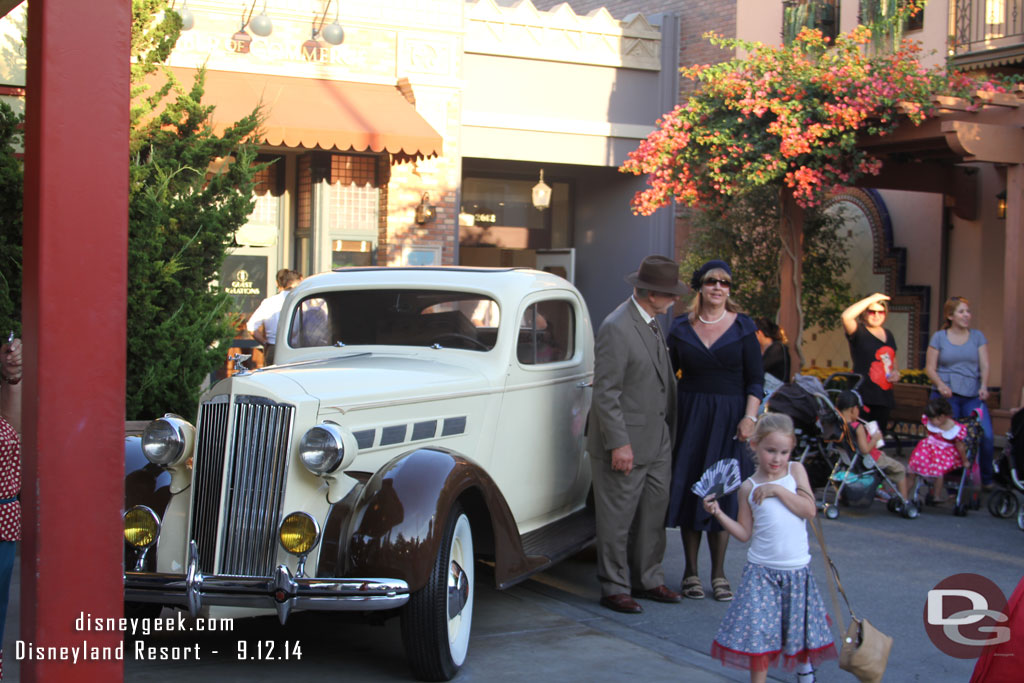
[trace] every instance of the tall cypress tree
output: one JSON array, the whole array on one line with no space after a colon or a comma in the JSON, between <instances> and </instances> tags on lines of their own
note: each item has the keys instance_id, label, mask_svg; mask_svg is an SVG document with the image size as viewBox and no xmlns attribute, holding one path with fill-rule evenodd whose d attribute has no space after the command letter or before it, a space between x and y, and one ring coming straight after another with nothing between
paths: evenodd
<instances>
[{"instance_id":1,"label":"tall cypress tree","mask_svg":"<svg viewBox=\"0 0 1024 683\"><path fill-rule=\"evenodd\" d=\"M23 188L23 164L14 154L22 148L23 133L21 126L24 120L23 116L14 112L6 103L0 102L0 330L0 342L5 341L9 331L13 331L20 336L21 326Z\"/></svg>"},{"instance_id":2,"label":"tall cypress tree","mask_svg":"<svg viewBox=\"0 0 1024 683\"><path fill-rule=\"evenodd\" d=\"M204 78L202 72L190 89L183 88L163 65L180 33L180 15L167 9L168 0L133 0L130 196L129 213L127 419L141 419L169 412L194 417L199 389L205 377L224 361L225 351L235 331L230 297L219 289L216 279L235 230L245 223L253 207L254 137L260 123L258 110L216 135L207 122L213 107L202 104Z\"/></svg>"}]
</instances>

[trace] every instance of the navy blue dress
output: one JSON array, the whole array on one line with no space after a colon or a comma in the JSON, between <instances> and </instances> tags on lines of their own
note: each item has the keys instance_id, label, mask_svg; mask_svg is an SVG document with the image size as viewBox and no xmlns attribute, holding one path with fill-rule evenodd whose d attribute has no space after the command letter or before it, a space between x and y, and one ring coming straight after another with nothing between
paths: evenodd
<instances>
[{"instance_id":1,"label":"navy blue dress","mask_svg":"<svg viewBox=\"0 0 1024 683\"><path fill-rule=\"evenodd\" d=\"M743 479L753 473L753 463L748 447L734 438L738 423L745 413L747 395L762 398L764 377L761 350L755 334L756 325L747 315L739 314L731 327L708 349L698 337L686 315L673 320L668 342L673 368L682 372L678 385L678 406L677 441L674 453L667 526L710 532L719 531L723 528L704 511L701 500L691 491L691 487L711 465L725 458L739 459ZM720 507L735 520L737 512L737 496L735 492L719 500Z\"/></svg>"}]
</instances>

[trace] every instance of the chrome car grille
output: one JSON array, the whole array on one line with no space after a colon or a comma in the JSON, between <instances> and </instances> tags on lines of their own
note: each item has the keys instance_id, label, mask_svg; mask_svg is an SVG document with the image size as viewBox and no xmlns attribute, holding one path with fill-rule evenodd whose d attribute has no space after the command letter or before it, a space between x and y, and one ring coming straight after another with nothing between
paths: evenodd
<instances>
[{"instance_id":1,"label":"chrome car grille","mask_svg":"<svg viewBox=\"0 0 1024 683\"><path fill-rule=\"evenodd\" d=\"M287 453L295 407L252 396L236 396L230 405L226 395L201 404L193 481L191 535L197 546L201 573L246 576L268 576L272 574L287 465ZM222 541L218 561L218 537Z\"/></svg>"}]
</instances>

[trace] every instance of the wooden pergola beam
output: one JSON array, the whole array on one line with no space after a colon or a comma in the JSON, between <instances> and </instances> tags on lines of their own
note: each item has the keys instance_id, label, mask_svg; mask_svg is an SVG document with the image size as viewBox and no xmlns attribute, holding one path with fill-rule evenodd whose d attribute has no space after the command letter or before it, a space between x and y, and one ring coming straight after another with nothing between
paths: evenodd
<instances>
[{"instance_id":1,"label":"wooden pergola beam","mask_svg":"<svg viewBox=\"0 0 1024 683\"><path fill-rule=\"evenodd\" d=\"M1015 164L1024 162L1024 128L1011 126L969 122L968 121L942 121L941 128L951 149L966 162L988 162L1000 164Z\"/></svg>"}]
</instances>

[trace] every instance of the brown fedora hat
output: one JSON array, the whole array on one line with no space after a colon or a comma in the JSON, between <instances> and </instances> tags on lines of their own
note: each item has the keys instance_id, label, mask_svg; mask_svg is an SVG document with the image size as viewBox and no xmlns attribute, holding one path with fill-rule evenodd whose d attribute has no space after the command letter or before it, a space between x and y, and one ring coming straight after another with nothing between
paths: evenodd
<instances>
[{"instance_id":1,"label":"brown fedora hat","mask_svg":"<svg viewBox=\"0 0 1024 683\"><path fill-rule=\"evenodd\" d=\"M624 280L638 288L677 295L683 295L687 290L687 286L679 281L679 268L677 263L668 257L657 255L652 255L644 258L638 270L626 276Z\"/></svg>"}]
</instances>

